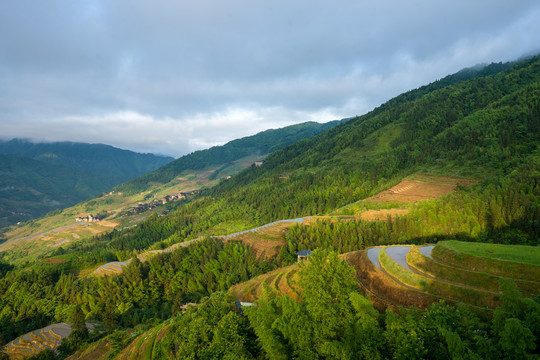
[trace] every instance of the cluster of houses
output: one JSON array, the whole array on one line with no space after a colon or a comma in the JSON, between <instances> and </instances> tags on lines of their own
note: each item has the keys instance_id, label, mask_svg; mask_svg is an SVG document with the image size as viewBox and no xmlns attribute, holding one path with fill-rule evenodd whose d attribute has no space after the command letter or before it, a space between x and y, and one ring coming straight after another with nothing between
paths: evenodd
<instances>
[{"instance_id":1,"label":"cluster of houses","mask_svg":"<svg viewBox=\"0 0 540 360\"><path fill-rule=\"evenodd\" d=\"M185 199L189 196L196 195L199 191L193 191L189 192L179 192L175 194L168 195L160 199L155 199L149 202L144 203L140 203L130 209L126 210L121 213L122 216L128 216L142 213L147 211L152 210L160 206L172 201L176 201Z\"/></svg>"},{"instance_id":2,"label":"cluster of houses","mask_svg":"<svg viewBox=\"0 0 540 360\"><path fill-rule=\"evenodd\" d=\"M103 214L97 214L95 215L91 214L87 215L89 216L83 217L78 217L76 218L76 222L90 222L90 223L94 222L98 222L107 216Z\"/></svg>"}]
</instances>

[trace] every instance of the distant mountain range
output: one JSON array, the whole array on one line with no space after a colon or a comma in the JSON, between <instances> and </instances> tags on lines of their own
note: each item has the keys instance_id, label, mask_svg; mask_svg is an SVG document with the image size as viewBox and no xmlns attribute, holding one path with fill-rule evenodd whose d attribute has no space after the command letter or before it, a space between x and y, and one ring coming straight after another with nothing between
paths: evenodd
<instances>
[{"instance_id":1,"label":"distant mountain range","mask_svg":"<svg viewBox=\"0 0 540 360\"><path fill-rule=\"evenodd\" d=\"M174 158L147 154L142 154L105 145L68 142L36 143L19 139L14 139L9 141L0 141L0 227L42 216L52 210L69 206L94 196L119 184L155 169L170 162Z\"/></svg>"}]
</instances>

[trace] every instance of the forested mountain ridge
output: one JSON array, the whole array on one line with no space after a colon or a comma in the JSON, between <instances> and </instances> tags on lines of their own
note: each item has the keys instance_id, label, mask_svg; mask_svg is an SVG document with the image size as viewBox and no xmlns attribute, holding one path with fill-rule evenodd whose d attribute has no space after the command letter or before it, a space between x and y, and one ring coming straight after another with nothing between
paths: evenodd
<instances>
[{"instance_id":1,"label":"forested mountain ridge","mask_svg":"<svg viewBox=\"0 0 540 360\"><path fill-rule=\"evenodd\" d=\"M68 142L33 142L21 139L13 139L9 141L0 141L0 153L7 154L15 154L48 163L82 168L92 172L109 175L111 179L107 181L124 182L132 178L152 171L174 160L172 157L138 153L113 147L109 145Z\"/></svg>"},{"instance_id":2,"label":"forested mountain ridge","mask_svg":"<svg viewBox=\"0 0 540 360\"><path fill-rule=\"evenodd\" d=\"M266 221L326 212L343 205L369 196L381 190L385 182L391 182L418 171L447 175L482 177L509 175L520 163L535 167L540 129L538 97L540 73L539 57L536 57L514 65L507 70L441 87L420 96L415 96L416 90L389 101L392 105L384 105L365 115L354 119L314 138L296 143L270 155L261 168L251 169L212 190L211 195L223 194L227 202L236 203L235 198L243 199L243 206L258 204L251 210ZM261 194L276 200L271 204L259 202ZM276 181L275 177L283 173L291 175L287 181Z\"/></svg>"},{"instance_id":3,"label":"forested mountain ridge","mask_svg":"<svg viewBox=\"0 0 540 360\"><path fill-rule=\"evenodd\" d=\"M96 189L107 189L107 183L100 179L93 177L91 173L81 168L74 169L68 166L57 164L49 164L18 155L0 154L0 228L20 221L25 221L44 214L52 210L72 204L96 195Z\"/></svg>"},{"instance_id":4,"label":"forested mountain ridge","mask_svg":"<svg viewBox=\"0 0 540 360\"><path fill-rule=\"evenodd\" d=\"M8 257L19 263L35 259L53 251L52 247L59 243L65 244L77 241L83 241L93 234L108 232L116 228L131 227L155 212L166 213L201 189L213 186L223 179L227 179L258 161L260 164L269 151L273 151L299 139L312 136L348 120L349 119L324 123L308 122L277 129L266 130L255 135L234 140L224 145L186 155L148 174L122 185L103 195L67 208L62 211L55 211L38 220L7 229L4 236L5 241L0 247L0 251L12 249ZM75 158L85 155L77 152L70 154L67 150L81 144L65 143L56 144L59 155L43 152L55 147L51 144L31 144L30 149L24 141L12 140L5 148L41 158L53 159L51 161L72 163ZM89 214L108 214L106 221L89 223L85 222L74 223L75 219L85 219ZM59 189L60 195L65 195L64 189L74 187L64 181ZM28 177L28 181L44 178L37 175ZM82 180L91 180L92 176L85 176ZM108 147L99 145L101 151ZM95 168L100 164L90 162ZM89 172L82 168L81 172ZM68 165L53 165L59 167ZM74 232L78 237L73 237Z\"/></svg>"},{"instance_id":5,"label":"forested mountain ridge","mask_svg":"<svg viewBox=\"0 0 540 360\"><path fill-rule=\"evenodd\" d=\"M69 320L79 307L87 319L103 320L112 357L118 355L132 340L132 334L142 334L155 322L168 319L166 336L153 344L158 358L384 358L471 359L524 358L538 356L540 305L537 299L524 299L510 282L501 283L501 308L481 312L461 305L434 304L425 312L415 309L378 313L360 293L354 279L354 271L340 260L337 254L377 245L436 242L442 239L537 245L540 235L540 57L536 57L483 74L434 84L399 96L371 112L309 139L299 141L269 155L261 167L252 167L206 191L164 217L152 216L136 227L114 232L63 248L40 264L2 265L0 283L0 329L5 340L50 323ZM155 256L147 262L132 261L121 275L102 278L86 277L84 272L108 261L125 260L148 248L160 248L204 235L222 234L285 218L328 213L337 215L331 219L293 228L281 239L286 244L275 258L258 258L251 247L241 242L204 239L170 253ZM369 197L416 173L459 176L481 180L476 185L437 199L410 204L391 203L375 204L361 202L354 205L359 209L408 207L409 215L389 221L339 221L339 213L352 210L341 207ZM287 296L266 294L256 307L238 313L224 293L230 286L295 262L294 253L301 249L319 249L299 273L302 301L295 302ZM89 339L74 336L60 352L65 355ZM181 304L196 302L201 305L182 315ZM138 339L129 350L142 353Z\"/></svg>"},{"instance_id":6,"label":"forested mountain ridge","mask_svg":"<svg viewBox=\"0 0 540 360\"><path fill-rule=\"evenodd\" d=\"M0 227L42 216L53 210L70 206L95 196L118 184L157 168L169 162L172 158L132 152L105 145L64 142L56 143L35 143L18 139L0 142Z\"/></svg>"},{"instance_id":7,"label":"forested mountain ridge","mask_svg":"<svg viewBox=\"0 0 540 360\"><path fill-rule=\"evenodd\" d=\"M117 187L116 190L131 193L137 191L142 191L147 189L151 183L166 183L183 171L190 169L195 170L203 169L208 166L217 165L225 167L232 162L251 155L263 156L273 152L285 146L305 138L309 138L327 130L335 126L348 120L347 118L340 121L337 120L325 123L308 122L277 129L272 129L264 131L254 135L231 141L221 146L215 146L209 149L197 151L182 157L152 172Z\"/></svg>"}]
</instances>

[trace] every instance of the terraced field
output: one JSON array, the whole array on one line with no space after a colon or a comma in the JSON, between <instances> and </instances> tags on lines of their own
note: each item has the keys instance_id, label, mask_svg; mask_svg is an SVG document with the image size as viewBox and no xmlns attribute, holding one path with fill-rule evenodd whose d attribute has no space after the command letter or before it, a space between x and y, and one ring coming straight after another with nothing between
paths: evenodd
<instances>
[{"instance_id":1,"label":"terraced field","mask_svg":"<svg viewBox=\"0 0 540 360\"><path fill-rule=\"evenodd\" d=\"M378 308L405 306L415 306L425 308L434 302L441 300L453 303L461 302L473 307L483 309L494 308L501 304L499 285L500 279L511 279L525 296L533 297L540 292L540 256L533 255L539 250L535 247L513 246L511 251L516 259L526 257L528 262L519 262L487 257L480 257L452 250L461 247L460 242L446 241L437 245L417 246L411 245L399 246L376 247L365 250L355 251L340 256L356 269L359 286ZM236 301L252 302L257 300L265 288L279 294L286 294L295 299L299 297L296 281L298 274L298 263L259 276L248 281L234 286L230 290L231 298ZM474 249L481 253L494 244L476 244Z\"/></svg>"},{"instance_id":2,"label":"terraced field","mask_svg":"<svg viewBox=\"0 0 540 360\"><path fill-rule=\"evenodd\" d=\"M41 329L35 330L23 335L12 341L5 346L5 352L13 359L17 360L36 355L43 350L48 349L54 350L61 344L62 340L71 334L71 323L59 323L57 324L53 324ZM87 327L91 332L95 328L95 324L87 323Z\"/></svg>"},{"instance_id":3,"label":"terraced field","mask_svg":"<svg viewBox=\"0 0 540 360\"><path fill-rule=\"evenodd\" d=\"M470 186L480 181L476 179L469 179L453 177L432 176L430 175L418 174L409 179L405 179L395 186L372 197L366 199L363 201L380 202L400 202L404 203L413 202L439 197L450 193L456 189L458 185L465 186Z\"/></svg>"},{"instance_id":4,"label":"terraced field","mask_svg":"<svg viewBox=\"0 0 540 360\"><path fill-rule=\"evenodd\" d=\"M281 268L254 278L249 280L246 282L235 285L230 289L230 295L233 301L253 302L261 296L264 289L266 288L278 294L286 294L294 299L298 299L299 295L297 291L296 283L297 273L299 269L298 264L294 264L287 267Z\"/></svg>"},{"instance_id":5,"label":"terraced field","mask_svg":"<svg viewBox=\"0 0 540 360\"><path fill-rule=\"evenodd\" d=\"M115 359L120 360L131 360L156 359L161 358L158 353L158 345L160 340L164 337L170 326L169 324L163 323L136 337Z\"/></svg>"},{"instance_id":6,"label":"terraced field","mask_svg":"<svg viewBox=\"0 0 540 360\"><path fill-rule=\"evenodd\" d=\"M451 302L462 302L478 308L494 308L500 304L499 279L511 279L525 296L534 296L540 292L540 257L528 257L528 263L477 256L458 251L454 248L460 248L460 242L446 241L433 246L406 246L378 247L346 254L347 261L356 268L358 281L368 296L381 307L390 306L413 306L425 307L434 301L441 299ZM513 251L524 256L539 250L535 247L513 246ZM475 249L480 253L494 244L475 244Z\"/></svg>"}]
</instances>

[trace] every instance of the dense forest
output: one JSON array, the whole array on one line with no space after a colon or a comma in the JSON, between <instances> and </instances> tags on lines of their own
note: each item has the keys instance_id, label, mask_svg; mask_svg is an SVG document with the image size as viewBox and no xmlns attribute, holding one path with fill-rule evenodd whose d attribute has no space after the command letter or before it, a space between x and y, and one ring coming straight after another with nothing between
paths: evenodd
<instances>
[{"instance_id":1,"label":"dense forest","mask_svg":"<svg viewBox=\"0 0 540 360\"><path fill-rule=\"evenodd\" d=\"M511 283L501 283L502 305L493 311L476 311L466 306L436 303L424 311L415 308L379 313L355 285L354 272L336 255L381 244L432 243L445 239L513 244L538 245L540 231L540 57L512 64L496 64L480 69L470 69L399 96L371 112L337 126L310 139L301 140L269 155L261 167L252 167L183 203L165 217L152 216L134 228L113 232L55 250L54 256L63 256L67 261L60 263L23 264L15 267L0 258L0 336L4 342L53 322L68 321L81 311L87 320L100 320L119 351L131 341L119 330L168 320L172 328L158 346L163 358L195 359L232 358L310 359L314 358L413 359L525 359L539 356L540 298L524 299ZM286 244L277 256L257 259L252 248L240 242L226 242L209 238L142 263L134 259L122 275L105 277L81 276L86 270L108 261L129 259L146 249L157 249L201 236L209 236L228 228L245 229L280 219L347 211L338 209L391 187L407 176L418 172L479 179L478 183L469 188L461 187L447 196L411 205L409 215L385 221L320 221L307 226L295 225L282 237ZM301 302L268 293L259 300L256 307L237 312L225 293L231 286L295 261L296 250L319 249L299 271ZM42 355L62 357L93 339L77 337L58 354ZM183 315L179 309L187 301L200 304ZM136 189L150 181L147 177L125 186Z\"/></svg>"}]
</instances>

